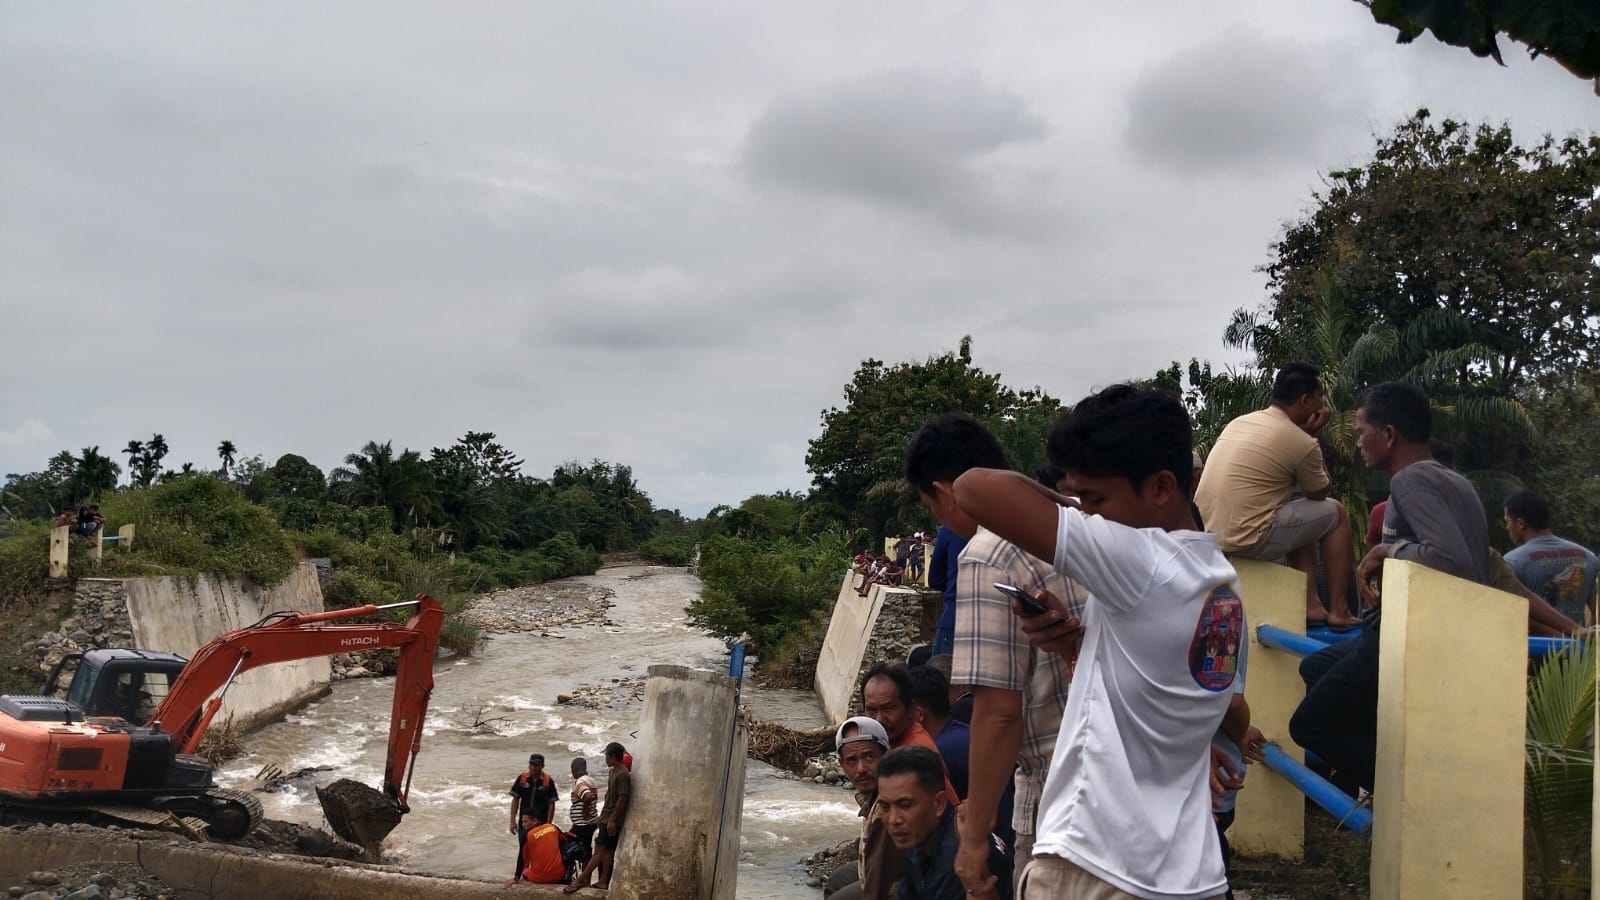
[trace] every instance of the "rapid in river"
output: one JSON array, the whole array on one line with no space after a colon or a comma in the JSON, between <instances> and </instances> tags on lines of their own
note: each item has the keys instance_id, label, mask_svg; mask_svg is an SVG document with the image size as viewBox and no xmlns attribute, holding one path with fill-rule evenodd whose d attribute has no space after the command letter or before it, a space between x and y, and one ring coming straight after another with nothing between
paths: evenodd
<instances>
[{"instance_id":1,"label":"rapid in river","mask_svg":"<svg viewBox=\"0 0 1600 900\"><path fill-rule=\"evenodd\" d=\"M619 566L566 582L610 588L615 603L605 622L548 629L548 636L532 633L491 634L474 656L441 660L409 797L410 812L385 843L385 857L408 869L498 879L510 877L515 858L515 838L508 833L510 786L531 752L542 752L561 792L556 824L568 826L569 760L584 755L603 790L605 776L602 748L618 740L633 752L640 705L627 682L645 675L650 665L668 663L726 672L729 656L722 642L685 622L684 606L699 593L699 580L679 567ZM761 762L748 761L737 894L741 898L818 898L800 862L808 854L856 835L858 823L853 795L844 788L790 780ZM246 738L247 755L229 763L218 776L223 785L248 790L261 768L274 765L286 772L318 766L332 767L313 777L325 782L344 776L376 787L381 784L393 680L383 678L338 681L330 695ZM803 728L825 724L811 691L761 691L747 677L741 700L755 718ZM261 797L267 817L309 824L323 821L310 779ZM612 679L622 679L622 702L593 708L556 700L586 684L613 687ZM474 720L495 720L475 729Z\"/></svg>"}]
</instances>

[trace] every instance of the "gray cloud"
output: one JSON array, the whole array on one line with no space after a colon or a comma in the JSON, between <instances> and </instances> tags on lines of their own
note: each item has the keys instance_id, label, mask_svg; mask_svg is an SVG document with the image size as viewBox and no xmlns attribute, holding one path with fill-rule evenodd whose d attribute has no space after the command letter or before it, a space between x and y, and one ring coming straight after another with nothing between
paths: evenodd
<instances>
[{"instance_id":1,"label":"gray cloud","mask_svg":"<svg viewBox=\"0 0 1600 900\"><path fill-rule=\"evenodd\" d=\"M833 82L810 91L780 96L751 124L743 151L743 164L755 178L807 193L859 199L893 208L929 214L958 229L1002 230L1010 218L1037 218L1039 171L1005 162L1003 152L1009 147L1042 141L1051 133L1047 122L1017 94L991 85L972 69L904 68Z\"/></svg>"},{"instance_id":2,"label":"gray cloud","mask_svg":"<svg viewBox=\"0 0 1600 900\"><path fill-rule=\"evenodd\" d=\"M1367 117L1354 90L1361 81L1359 60L1334 44L1314 44L1263 35L1237 26L1204 43L1183 50L1154 65L1137 78L1127 96L1127 125L1122 139L1134 155L1180 174L1216 171L1259 172L1263 167L1300 169L1326 161L1330 150L1343 149L1352 133L1359 135Z\"/></svg>"}]
</instances>

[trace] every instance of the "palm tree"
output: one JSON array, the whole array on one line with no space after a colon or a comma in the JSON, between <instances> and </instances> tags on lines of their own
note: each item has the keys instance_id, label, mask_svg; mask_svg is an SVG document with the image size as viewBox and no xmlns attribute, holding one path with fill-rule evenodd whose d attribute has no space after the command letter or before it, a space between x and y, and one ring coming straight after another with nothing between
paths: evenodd
<instances>
[{"instance_id":1,"label":"palm tree","mask_svg":"<svg viewBox=\"0 0 1600 900\"><path fill-rule=\"evenodd\" d=\"M218 446L217 451L222 464L221 475L224 480L229 479L231 467L234 463L237 450L233 442L229 440L223 440Z\"/></svg>"},{"instance_id":2,"label":"palm tree","mask_svg":"<svg viewBox=\"0 0 1600 900\"><path fill-rule=\"evenodd\" d=\"M1596 680L1596 656L1590 644L1583 643L1547 657L1540 669L1529 681L1525 754L1525 841L1530 872L1545 898L1586 897L1590 896L1590 834L1592 825L1593 747L1589 739L1595 724Z\"/></svg>"},{"instance_id":3,"label":"palm tree","mask_svg":"<svg viewBox=\"0 0 1600 900\"><path fill-rule=\"evenodd\" d=\"M433 512L437 505L430 472L418 453L413 450L405 450L396 458L390 441L379 444L370 440L360 452L347 455L345 467L336 468L330 474L330 480L338 486L345 502L355 505L386 506L396 515L396 522L418 522Z\"/></svg>"},{"instance_id":4,"label":"palm tree","mask_svg":"<svg viewBox=\"0 0 1600 900\"><path fill-rule=\"evenodd\" d=\"M74 496L92 499L97 498L102 492L114 489L121 470L114 460L100 453L98 446L83 448L80 457L76 460L72 481Z\"/></svg>"},{"instance_id":5,"label":"palm tree","mask_svg":"<svg viewBox=\"0 0 1600 900\"><path fill-rule=\"evenodd\" d=\"M145 448L143 442L136 440L130 440L122 452L128 456L128 471L130 478L130 486L138 480L138 462L143 456Z\"/></svg>"}]
</instances>

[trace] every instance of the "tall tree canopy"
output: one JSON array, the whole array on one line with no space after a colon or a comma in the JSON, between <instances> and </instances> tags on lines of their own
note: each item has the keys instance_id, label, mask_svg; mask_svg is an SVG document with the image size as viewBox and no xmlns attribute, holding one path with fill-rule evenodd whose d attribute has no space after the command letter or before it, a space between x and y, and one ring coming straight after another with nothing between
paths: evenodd
<instances>
[{"instance_id":1,"label":"tall tree canopy","mask_svg":"<svg viewBox=\"0 0 1600 900\"><path fill-rule=\"evenodd\" d=\"M1423 108L1379 140L1373 158L1363 166L1334 171L1310 216L1289 226L1265 269L1272 298L1265 311L1272 327L1255 332L1254 342L1264 368L1276 367L1294 358L1315 329L1317 280L1325 272L1343 294L1350 321L1338 353L1343 355L1375 323L1402 330L1418 322L1434 333L1394 364L1404 369L1417 365L1431 350L1477 343L1487 350L1483 358L1449 373L1459 385L1480 384L1503 396L1528 380L1554 371L1593 364L1600 346L1600 215L1600 136L1545 138L1530 148L1516 144L1508 127L1433 121Z\"/></svg>"},{"instance_id":2,"label":"tall tree canopy","mask_svg":"<svg viewBox=\"0 0 1600 900\"><path fill-rule=\"evenodd\" d=\"M889 366L877 359L865 359L844 391L846 405L822 412L822 433L810 442L806 459L818 498L832 507L834 516L854 527L865 527L880 535L906 526L906 519L921 517L916 496L904 483L904 455L909 440L926 421L943 413L960 412L974 416L997 433L1015 465L1036 465L1042 459L1044 430L1060 411L1059 402L1040 390L1016 391L1001 384L1000 374L989 374L971 364L971 337L962 338L957 352Z\"/></svg>"}]
</instances>

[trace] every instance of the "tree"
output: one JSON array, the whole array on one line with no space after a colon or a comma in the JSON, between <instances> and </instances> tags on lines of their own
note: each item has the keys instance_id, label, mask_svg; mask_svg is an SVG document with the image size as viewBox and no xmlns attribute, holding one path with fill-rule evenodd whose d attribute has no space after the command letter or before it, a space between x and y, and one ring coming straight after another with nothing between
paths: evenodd
<instances>
[{"instance_id":1,"label":"tree","mask_svg":"<svg viewBox=\"0 0 1600 900\"><path fill-rule=\"evenodd\" d=\"M917 496L904 480L905 449L910 439L923 424L942 413L967 413L1006 437L1017 450L1032 448L1035 438L1042 458L1043 425L1059 411L1059 404L1040 390L1019 393L1001 384L999 374L991 375L972 365L970 337L963 337L957 353L947 353L919 362L887 366L878 359L865 359L844 391L845 405L823 411L821 435L809 442L806 463L813 476L814 493L851 527L865 527L880 536L924 517Z\"/></svg>"},{"instance_id":2,"label":"tree","mask_svg":"<svg viewBox=\"0 0 1600 900\"><path fill-rule=\"evenodd\" d=\"M130 477L130 485L137 485L139 474L138 462L143 456L145 448L143 442L136 440L130 440L122 452L128 456L128 473Z\"/></svg>"},{"instance_id":3,"label":"tree","mask_svg":"<svg viewBox=\"0 0 1600 900\"><path fill-rule=\"evenodd\" d=\"M1491 3L1480 0L1357 0L1369 8L1376 22L1395 27L1399 32L1398 42L1407 44L1427 30L1444 43L1468 49L1478 57L1490 57L1504 65L1497 41L1499 32L1528 47L1530 56L1548 55L1577 76L1596 80L1596 90L1600 93L1600 9L1590 0L1497 0Z\"/></svg>"},{"instance_id":4,"label":"tree","mask_svg":"<svg viewBox=\"0 0 1600 900\"><path fill-rule=\"evenodd\" d=\"M389 440L381 444L370 440L360 452L346 455L346 466L334 469L330 476L341 499L352 505L386 506L393 514L396 524L422 524L436 508L436 495L430 471L417 451L406 449L397 457Z\"/></svg>"},{"instance_id":5,"label":"tree","mask_svg":"<svg viewBox=\"0 0 1600 900\"><path fill-rule=\"evenodd\" d=\"M217 452L222 463L221 470L221 476L224 480L228 479L237 453L237 449L231 440L222 440L218 447Z\"/></svg>"},{"instance_id":6,"label":"tree","mask_svg":"<svg viewBox=\"0 0 1600 900\"><path fill-rule=\"evenodd\" d=\"M110 458L101 454L98 446L82 448L81 456L76 460L71 482L73 494L77 497L87 499L98 499L99 495L105 492L114 490L121 468Z\"/></svg>"},{"instance_id":7,"label":"tree","mask_svg":"<svg viewBox=\"0 0 1600 900\"><path fill-rule=\"evenodd\" d=\"M1453 310L1468 327L1466 334L1438 334L1414 347L1413 357L1397 362L1409 368L1450 339L1481 343L1489 353L1455 368L1455 380L1463 386L1478 385L1501 397L1542 374L1593 365L1600 350L1600 167L1600 136L1545 138L1531 148L1517 146L1508 127L1472 126L1448 120L1435 125L1424 108L1378 140L1374 157L1363 165L1332 172L1312 214L1288 227L1264 269L1272 296L1266 311L1282 341L1255 343L1265 369L1291 361L1289 351L1304 344L1314 323L1317 280L1326 274L1344 294L1349 318L1340 354L1376 323L1402 330L1423 315Z\"/></svg>"}]
</instances>

